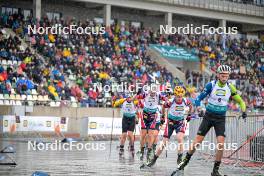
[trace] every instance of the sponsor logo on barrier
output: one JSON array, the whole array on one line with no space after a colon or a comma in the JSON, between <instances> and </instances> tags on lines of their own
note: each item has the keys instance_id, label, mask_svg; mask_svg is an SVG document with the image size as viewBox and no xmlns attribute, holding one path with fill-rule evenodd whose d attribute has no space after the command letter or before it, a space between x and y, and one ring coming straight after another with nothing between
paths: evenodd
<instances>
[{"instance_id":1,"label":"sponsor logo on barrier","mask_svg":"<svg viewBox=\"0 0 264 176\"><path fill-rule=\"evenodd\" d=\"M66 124L66 117L61 117L61 124Z\"/></svg>"},{"instance_id":2,"label":"sponsor logo on barrier","mask_svg":"<svg viewBox=\"0 0 264 176\"><path fill-rule=\"evenodd\" d=\"M28 125L28 121L27 120L23 120L23 127L27 127Z\"/></svg>"},{"instance_id":3,"label":"sponsor logo on barrier","mask_svg":"<svg viewBox=\"0 0 264 176\"><path fill-rule=\"evenodd\" d=\"M64 117L64 118L59 117L43 116L3 116L3 132L11 132L18 131L16 132L25 131L44 131L49 132L47 131L53 132L55 131L55 127L58 126L62 132L67 131L68 118ZM63 124L63 128L61 127Z\"/></svg>"},{"instance_id":4,"label":"sponsor logo on barrier","mask_svg":"<svg viewBox=\"0 0 264 176\"><path fill-rule=\"evenodd\" d=\"M99 125L99 128L104 128L104 123L99 123L98 127Z\"/></svg>"},{"instance_id":5,"label":"sponsor logo on barrier","mask_svg":"<svg viewBox=\"0 0 264 176\"><path fill-rule=\"evenodd\" d=\"M100 117L89 117L89 122L87 125L89 129L88 131L88 135L99 134L99 135L106 134L111 134L118 135L122 134L122 118L118 118ZM139 124L135 126L135 133L136 135L140 135L140 122ZM164 130L165 126L164 124L159 133L161 136L164 134ZM189 134L189 126L188 124L186 128L185 136L188 136ZM173 133L173 136L177 134Z\"/></svg>"},{"instance_id":6,"label":"sponsor logo on barrier","mask_svg":"<svg viewBox=\"0 0 264 176\"><path fill-rule=\"evenodd\" d=\"M89 128L92 129L96 129L97 127L97 123L95 122L90 122Z\"/></svg>"},{"instance_id":7,"label":"sponsor logo on barrier","mask_svg":"<svg viewBox=\"0 0 264 176\"><path fill-rule=\"evenodd\" d=\"M51 127L51 121L46 121L46 127Z\"/></svg>"},{"instance_id":8,"label":"sponsor logo on barrier","mask_svg":"<svg viewBox=\"0 0 264 176\"><path fill-rule=\"evenodd\" d=\"M8 120L4 120L4 127L8 127Z\"/></svg>"},{"instance_id":9,"label":"sponsor logo on barrier","mask_svg":"<svg viewBox=\"0 0 264 176\"><path fill-rule=\"evenodd\" d=\"M61 126L61 129L65 129L65 125L63 123Z\"/></svg>"},{"instance_id":10,"label":"sponsor logo on barrier","mask_svg":"<svg viewBox=\"0 0 264 176\"><path fill-rule=\"evenodd\" d=\"M20 116L15 116L16 122L16 123L20 123Z\"/></svg>"}]
</instances>

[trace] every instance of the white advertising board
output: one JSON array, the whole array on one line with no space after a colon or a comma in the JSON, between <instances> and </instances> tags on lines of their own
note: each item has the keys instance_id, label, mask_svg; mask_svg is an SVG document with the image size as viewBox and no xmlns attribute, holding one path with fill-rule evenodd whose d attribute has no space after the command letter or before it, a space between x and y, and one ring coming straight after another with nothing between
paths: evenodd
<instances>
[{"instance_id":1,"label":"white advertising board","mask_svg":"<svg viewBox=\"0 0 264 176\"><path fill-rule=\"evenodd\" d=\"M122 133L122 118L101 117L89 117L88 120L88 133L89 135L94 134L111 134L111 130L113 135L118 135ZM140 121L139 123L135 128L136 135L140 135ZM159 133L159 135L163 135L164 134L164 130L165 126L164 124ZM187 137L189 134L189 125L187 125L187 128L185 134ZM112 129L112 120L113 122L113 132ZM172 134L175 135L175 133Z\"/></svg>"},{"instance_id":2,"label":"white advertising board","mask_svg":"<svg viewBox=\"0 0 264 176\"><path fill-rule=\"evenodd\" d=\"M53 132L57 130L61 131L62 132L66 132L67 130L68 122L68 118L64 117L59 117L41 116L3 116L3 132L28 132L32 131Z\"/></svg>"}]
</instances>

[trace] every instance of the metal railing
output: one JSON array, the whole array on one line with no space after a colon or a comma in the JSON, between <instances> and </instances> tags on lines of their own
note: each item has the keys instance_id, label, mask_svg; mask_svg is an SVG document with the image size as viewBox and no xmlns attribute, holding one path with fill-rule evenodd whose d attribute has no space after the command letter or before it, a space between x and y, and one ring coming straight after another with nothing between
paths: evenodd
<instances>
[{"instance_id":1,"label":"metal railing","mask_svg":"<svg viewBox=\"0 0 264 176\"><path fill-rule=\"evenodd\" d=\"M255 113L248 116L247 120L233 116L226 116L226 137L225 141L226 147L224 152L223 159L224 163L233 166L231 167L240 166L243 168L255 168L258 173L264 168L264 114L259 114ZM192 140L194 139L197 133L200 124L203 118L198 118L200 119L195 119L190 122L190 126L189 139ZM208 158L205 159L213 159L215 155L215 150L210 149L210 147L205 147L201 150L199 150L199 153ZM211 144L213 143L216 144L216 139L215 132L213 128L211 128L204 140Z\"/></svg>"},{"instance_id":2,"label":"metal railing","mask_svg":"<svg viewBox=\"0 0 264 176\"><path fill-rule=\"evenodd\" d=\"M146 1L150 1L162 3L172 4L184 6L213 10L228 12L241 14L248 15L264 17L264 4L260 4L254 3L252 4L239 2L228 0L144 0Z\"/></svg>"}]
</instances>

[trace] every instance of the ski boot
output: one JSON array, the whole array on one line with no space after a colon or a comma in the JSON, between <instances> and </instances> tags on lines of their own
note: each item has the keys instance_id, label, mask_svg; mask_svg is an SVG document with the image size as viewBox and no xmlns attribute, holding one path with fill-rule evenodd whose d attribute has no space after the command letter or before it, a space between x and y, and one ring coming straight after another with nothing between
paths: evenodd
<instances>
[{"instance_id":1,"label":"ski boot","mask_svg":"<svg viewBox=\"0 0 264 176\"><path fill-rule=\"evenodd\" d=\"M187 152L186 157L184 157L184 158L178 165L178 170L183 170L186 165L187 167L187 165L189 162L191 158L192 154L188 154Z\"/></svg>"},{"instance_id":2,"label":"ski boot","mask_svg":"<svg viewBox=\"0 0 264 176\"><path fill-rule=\"evenodd\" d=\"M177 164L179 165L181 163L183 154L181 152L179 155L178 153Z\"/></svg>"},{"instance_id":3,"label":"ski boot","mask_svg":"<svg viewBox=\"0 0 264 176\"><path fill-rule=\"evenodd\" d=\"M122 145L120 145L119 155L122 156L120 155L124 155L124 146Z\"/></svg>"},{"instance_id":4,"label":"ski boot","mask_svg":"<svg viewBox=\"0 0 264 176\"><path fill-rule=\"evenodd\" d=\"M151 158L152 160L153 153L152 148L148 148L147 155L147 163L150 162Z\"/></svg>"}]
</instances>

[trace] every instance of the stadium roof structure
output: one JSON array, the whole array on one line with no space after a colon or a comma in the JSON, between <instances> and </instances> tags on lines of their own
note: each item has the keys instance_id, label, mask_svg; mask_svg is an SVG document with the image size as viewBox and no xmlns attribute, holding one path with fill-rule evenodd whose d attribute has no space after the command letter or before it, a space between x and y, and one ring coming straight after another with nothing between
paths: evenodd
<instances>
[{"instance_id":1,"label":"stadium roof structure","mask_svg":"<svg viewBox=\"0 0 264 176\"><path fill-rule=\"evenodd\" d=\"M236 22L264 25L264 7L255 5L219 0L185 0L127 0L72 0L78 2L87 2L103 4L130 8L146 10L164 12L184 15L200 17L213 19L226 20Z\"/></svg>"}]
</instances>

